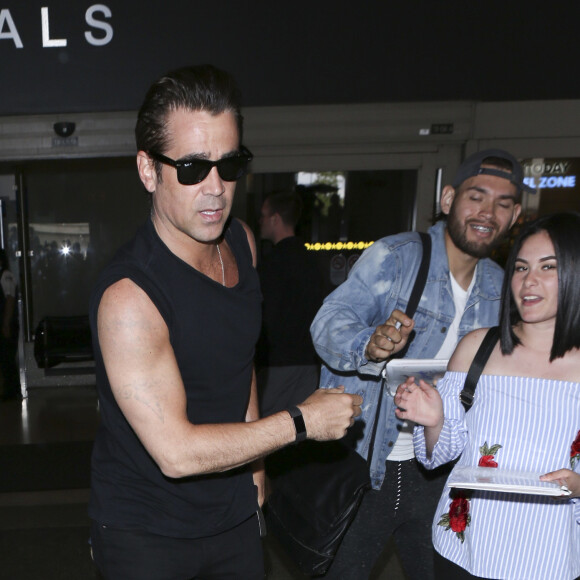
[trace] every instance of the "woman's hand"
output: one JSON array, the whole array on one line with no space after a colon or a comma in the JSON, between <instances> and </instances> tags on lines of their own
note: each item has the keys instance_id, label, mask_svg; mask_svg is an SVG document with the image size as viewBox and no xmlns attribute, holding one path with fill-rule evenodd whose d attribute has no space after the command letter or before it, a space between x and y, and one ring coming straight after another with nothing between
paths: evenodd
<instances>
[{"instance_id":1,"label":"woman's hand","mask_svg":"<svg viewBox=\"0 0 580 580\"><path fill-rule=\"evenodd\" d=\"M424 426L429 427L434 427L441 426L443 422L443 406L441 398L437 390L426 382L421 380L416 384L413 377L409 377L405 383L401 384L398 388L394 398L396 404L398 408L395 411L396 416L401 419L407 419Z\"/></svg>"},{"instance_id":2,"label":"woman's hand","mask_svg":"<svg viewBox=\"0 0 580 580\"><path fill-rule=\"evenodd\" d=\"M443 403L437 390L426 382L421 380L416 384L413 377L409 377L406 382L399 386L394 399L397 406L395 413L397 417L403 420L407 419L424 426L424 433L427 457L431 458L435 446L437 442L444 423Z\"/></svg>"},{"instance_id":3,"label":"woman's hand","mask_svg":"<svg viewBox=\"0 0 580 580\"><path fill-rule=\"evenodd\" d=\"M572 493L569 497L580 497L580 474L577 473L569 469L562 469L539 476L541 481L552 481L557 483L562 486L566 486Z\"/></svg>"}]
</instances>

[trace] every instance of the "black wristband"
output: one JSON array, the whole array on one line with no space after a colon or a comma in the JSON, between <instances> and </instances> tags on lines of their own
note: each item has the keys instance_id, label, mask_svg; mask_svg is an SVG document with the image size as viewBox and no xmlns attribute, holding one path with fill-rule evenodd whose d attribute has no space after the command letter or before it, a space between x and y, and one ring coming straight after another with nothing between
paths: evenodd
<instances>
[{"instance_id":1,"label":"black wristband","mask_svg":"<svg viewBox=\"0 0 580 580\"><path fill-rule=\"evenodd\" d=\"M307 434L306 427L302 413L298 407L293 406L286 409L287 412L289 413L293 420L296 432L296 436L295 443L303 441L307 439Z\"/></svg>"}]
</instances>

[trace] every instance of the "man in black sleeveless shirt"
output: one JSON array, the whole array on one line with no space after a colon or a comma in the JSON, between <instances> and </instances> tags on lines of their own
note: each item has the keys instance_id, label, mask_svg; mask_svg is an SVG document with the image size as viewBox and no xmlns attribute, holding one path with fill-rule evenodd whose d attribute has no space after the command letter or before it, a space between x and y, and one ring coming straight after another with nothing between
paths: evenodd
<instances>
[{"instance_id":1,"label":"man in black sleeveless shirt","mask_svg":"<svg viewBox=\"0 0 580 580\"><path fill-rule=\"evenodd\" d=\"M260 290L255 268L255 242L248 227L230 216L236 181L244 175L252 155L242 144L242 123L237 86L229 75L211 66L179 68L152 85L140 110L136 128L138 173L152 201L151 218L117 254L101 275L91 297L90 313L95 352L101 421L93 452L90 513L92 519L91 540L96 563L105 579L138 580L176 578L262 578L264 574L257 511L263 500L263 456L305 437L320 440L340 439L360 412L361 396L344 394L342 388L316 392L303 403L259 420L253 358L260 327Z\"/></svg>"}]
</instances>

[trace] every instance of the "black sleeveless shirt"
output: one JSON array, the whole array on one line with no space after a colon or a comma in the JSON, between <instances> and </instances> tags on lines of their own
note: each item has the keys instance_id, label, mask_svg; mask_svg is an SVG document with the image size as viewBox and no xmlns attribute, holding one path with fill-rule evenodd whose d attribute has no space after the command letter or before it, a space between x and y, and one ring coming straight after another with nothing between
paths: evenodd
<instances>
[{"instance_id":1,"label":"black sleeveless shirt","mask_svg":"<svg viewBox=\"0 0 580 580\"><path fill-rule=\"evenodd\" d=\"M96 521L113 527L141 529L167 536L192 538L209 536L228 530L249 517L257 509L257 495L248 466L223 473L177 479L165 477L132 430L115 401L107 378L97 337L97 311L103 293L111 284L128 277L146 292L165 320L187 395L187 415L192 423L223 423L244 421L249 398L254 349L260 331L261 299L257 274L252 265L251 252L244 229L238 221L232 220L225 232L226 239L235 256L239 273L239 282L234 288L227 288L202 274L173 254L157 235L152 223L149 219L132 241L122 248L101 275L91 297L90 316L94 347L101 420L93 451L89 515Z\"/></svg>"}]
</instances>

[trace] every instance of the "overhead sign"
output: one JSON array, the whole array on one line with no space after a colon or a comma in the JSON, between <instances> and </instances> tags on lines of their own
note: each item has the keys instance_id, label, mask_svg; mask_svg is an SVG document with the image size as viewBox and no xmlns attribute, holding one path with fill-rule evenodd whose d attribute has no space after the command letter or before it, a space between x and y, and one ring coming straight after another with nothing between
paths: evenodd
<instances>
[{"instance_id":1,"label":"overhead sign","mask_svg":"<svg viewBox=\"0 0 580 580\"><path fill-rule=\"evenodd\" d=\"M576 188L577 176L573 159L533 159L524 161L523 165L524 171L524 183L538 190L547 189Z\"/></svg>"},{"instance_id":2,"label":"overhead sign","mask_svg":"<svg viewBox=\"0 0 580 580\"><path fill-rule=\"evenodd\" d=\"M245 107L461 100L492 101L539 99L580 99L580 86L575 74L564 75L554 62L567 62L577 39L577 19L568 5L565 19L556 9L533 12L525 18L537 18L543 34L530 35L518 2L503 2L501 19L494 10L480 10L474 21L471 4L461 0L442 2L411 2L354 2L350 0L294 0L290 2L218 0L172 0L168 2L146 2L135 0L0 0L0 116L84 112L131 111L138 109L150 84L166 72L184 65L210 63L232 72L240 85ZM489 66L489 55L497 53L497 37L502 39L502 53L521 56L509 70ZM442 119L427 129L432 133L453 133L452 119ZM479 71L457 81L457 70ZM534 54L534 67L527 66L527 54ZM542 83L537 83L537 71L542 70Z\"/></svg>"},{"instance_id":3,"label":"overhead sign","mask_svg":"<svg viewBox=\"0 0 580 580\"><path fill-rule=\"evenodd\" d=\"M109 21L112 17L112 10L106 4L95 4L88 7L84 16L84 24L86 28L83 33L87 43L94 46L103 46L110 43L113 37L114 30L113 26ZM15 49L24 49L25 47L18 25L9 8L1 8L0 13L0 42L5 43L12 43ZM40 8L39 21L43 48L55 48L66 47L68 43L68 38L52 38L51 33L50 7L46 6Z\"/></svg>"}]
</instances>

